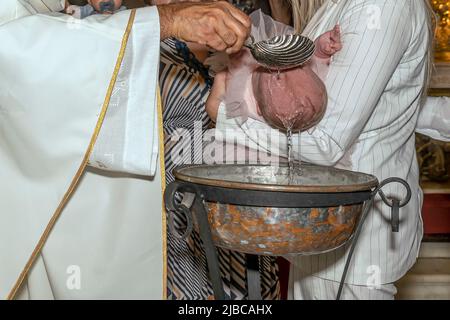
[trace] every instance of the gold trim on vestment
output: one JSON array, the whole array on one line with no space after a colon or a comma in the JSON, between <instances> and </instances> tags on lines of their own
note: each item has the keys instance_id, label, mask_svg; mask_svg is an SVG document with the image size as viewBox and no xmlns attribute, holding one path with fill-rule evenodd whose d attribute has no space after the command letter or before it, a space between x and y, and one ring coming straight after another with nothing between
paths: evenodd
<instances>
[{"instance_id":1,"label":"gold trim on vestment","mask_svg":"<svg viewBox=\"0 0 450 320\"><path fill-rule=\"evenodd\" d=\"M163 116L163 111L161 95L160 91L160 87L158 85L157 92L157 105L158 123L159 145L159 155L161 175L162 197L162 224L163 258L163 299L166 300L167 298L167 222L165 206L164 198L164 194L166 186L165 157L164 137Z\"/></svg>"}]
</instances>

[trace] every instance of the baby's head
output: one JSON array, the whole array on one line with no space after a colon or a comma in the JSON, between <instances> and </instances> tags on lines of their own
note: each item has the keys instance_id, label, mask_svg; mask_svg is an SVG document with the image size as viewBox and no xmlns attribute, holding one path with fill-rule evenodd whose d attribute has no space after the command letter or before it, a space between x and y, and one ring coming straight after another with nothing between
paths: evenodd
<instances>
[{"instance_id":1,"label":"baby's head","mask_svg":"<svg viewBox=\"0 0 450 320\"><path fill-rule=\"evenodd\" d=\"M258 104L258 111L268 124L274 127L284 131L290 128L294 131L304 131L316 125L322 118L326 109L327 99L327 94L325 85L316 74L312 71L310 67L304 67L282 71L279 73L262 68L259 68L253 75L253 89L256 100Z\"/></svg>"}]
</instances>

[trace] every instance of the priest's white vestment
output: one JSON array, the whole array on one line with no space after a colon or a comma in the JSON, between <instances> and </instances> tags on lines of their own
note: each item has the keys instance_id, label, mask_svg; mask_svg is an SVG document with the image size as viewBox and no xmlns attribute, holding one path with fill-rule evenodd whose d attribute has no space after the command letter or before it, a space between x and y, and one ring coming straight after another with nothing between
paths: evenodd
<instances>
[{"instance_id":1,"label":"priest's white vestment","mask_svg":"<svg viewBox=\"0 0 450 320\"><path fill-rule=\"evenodd\" d=\"M2 0L0 9L0 297L24 299L160 299L165 297L165 223L162 210L163 173L161 169L159 129L161 118L157 96L157 78L159 58L159 17L156 7L125 11L109 16L97 15L81 20L56 12L62 9L60 0ZM61 214L23 284L13 297L11 292L56 209L62 205ZM88 159L90 165L83 171Z\"/></svg>"}]
</instances>

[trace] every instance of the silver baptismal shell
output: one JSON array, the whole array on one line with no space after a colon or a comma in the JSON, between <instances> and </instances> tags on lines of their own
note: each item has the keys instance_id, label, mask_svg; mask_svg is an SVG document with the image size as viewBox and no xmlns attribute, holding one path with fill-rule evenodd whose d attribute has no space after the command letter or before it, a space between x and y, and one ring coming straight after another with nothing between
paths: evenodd
<instances>
[{"instance_id":1,"label":"silver baptismal shell","mask_svg":"<svg viewBox=\"0 0 450 320\"><path fill-rule=\"evenodd\" d=\"M248 45L246 46L250 49L253 56L260 64L268 68L281 70L298 67L309 61L314 54L315 50L315 43L310 39L298 34L287 35L277 36L273 38Z\"/></svg>"}]
</instances>

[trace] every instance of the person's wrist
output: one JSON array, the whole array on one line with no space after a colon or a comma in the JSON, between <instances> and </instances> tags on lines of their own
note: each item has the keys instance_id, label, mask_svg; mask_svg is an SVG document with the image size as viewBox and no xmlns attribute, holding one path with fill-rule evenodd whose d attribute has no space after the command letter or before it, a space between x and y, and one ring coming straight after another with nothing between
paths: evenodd
<instances>
[{"instance_id":1,"label":"person's wrist","mask_svg":"<svg viewBox=\"0 0 450 320\"><path fill-rule=\"evenodd\" d=\"M171 37L177 37L178 35L176 24L176 20L175 7L172 5L158 5L157 8L159 13L160 23L160 36L161 40Z\"/></svg>"}]
</instances>

